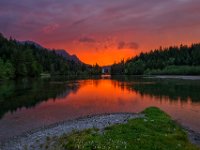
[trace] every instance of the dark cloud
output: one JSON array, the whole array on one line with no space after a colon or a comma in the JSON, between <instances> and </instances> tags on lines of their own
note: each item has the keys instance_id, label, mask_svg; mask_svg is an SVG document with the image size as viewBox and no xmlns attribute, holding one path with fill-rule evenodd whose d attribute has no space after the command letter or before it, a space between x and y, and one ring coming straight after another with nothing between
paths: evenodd
<instances>
[{"instance_id":1,"label":"dark cloud","mask_svg":"<svg viewBox=\"0 0 200 150\"><path fill-rule=\"evenodd\" d=\"M93 38L87 37L83 37L79 39L79 42L88 43L95 43L97 41Z\"/></svg>"},{"instance_id":2,"label":"dark cloud","mask_svg":"<svg viewBox=\"0 0 200 150\"><path fill-rule=\"evenodd\" d=\"M131 49L135 50L139 48L139 44L135 42L128 42L120 41L118 44L118 49Z\"/></svg>"},{"instance_id":3,"label":"dark cloud","mask_svg":"<svg viewBox=\"0 0 200 150\"><path fill-rule=\"evenodd\" d=\"M138 49L139 48L139 44L135 42L130 42L129 44L128 42L128 47L131 49Z\"/></svg>"},{"instance_id":4,"label":"dark cloud","mask_svg":"<svg viewBox=\"0 0 200 150\"><path fill-rule=\"evenodd\" d=\"M88 17L81 19L76 21L72 23L72 26L81 24L85 22L90 18Z\"/></svg>"},{"instance_id":5,"label":"dark cloud","mask_svg":"<svg viewBox=\"0 0 200 150\"><path fill-rule=\"evenodd\" d=\"M123 41L120 41L118 44L118 49L124 49L126 45L127 44Z\"/></svg>"}]
</instances>

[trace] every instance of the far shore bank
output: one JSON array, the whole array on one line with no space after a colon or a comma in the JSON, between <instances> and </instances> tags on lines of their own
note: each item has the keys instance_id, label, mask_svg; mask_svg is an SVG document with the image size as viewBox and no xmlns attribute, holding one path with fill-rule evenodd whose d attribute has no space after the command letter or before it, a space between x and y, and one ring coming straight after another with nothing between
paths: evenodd
<instances>
[{"instance_id":1,"label":"far shore bank","mask_svg":"<svg viewBox=\"0 0 200 150\"><path fill-rule=\"evenodd\" d=\"M195 76L187 75L189 76L183 75L154 75L152 76L147 77L149 78L153 78L168 79L176 79L191 80L200 80L200 76Z\"/></svg>"}]
</instances>

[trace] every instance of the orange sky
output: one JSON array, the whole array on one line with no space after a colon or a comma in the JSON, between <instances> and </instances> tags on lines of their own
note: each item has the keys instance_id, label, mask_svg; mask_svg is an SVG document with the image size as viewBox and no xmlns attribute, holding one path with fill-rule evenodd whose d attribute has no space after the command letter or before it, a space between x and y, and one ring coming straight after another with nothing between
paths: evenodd
<instances>
[{"instance_id":1,"label":"orange sky","mask_svg":"<svg viewBox=\"0 0 200 150\"><path fill-rule=\"evenodd\" d=\"M84 62L90 64L108 65L119 61L124 58L132 57L141 52L148 51L155 48L184 44L188 44L200 42L200 18L200 0L140 0L136 1L130 0L115 0L115 2L104 0L69 0L65 1L45 0L26 0L16 1L0 0L0 32L1 32L8 37L11 36L21 41L28 40L34 41L47 48L64 49L71 54L75 54Z\"/></svg>"}]
</instances>

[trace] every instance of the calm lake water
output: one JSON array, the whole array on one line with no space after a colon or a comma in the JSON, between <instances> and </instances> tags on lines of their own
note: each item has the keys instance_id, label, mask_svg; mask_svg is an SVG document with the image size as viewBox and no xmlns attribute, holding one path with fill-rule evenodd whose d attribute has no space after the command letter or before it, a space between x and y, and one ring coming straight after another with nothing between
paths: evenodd
<instances>
[{"instance_id":1,"label":"calm lake water","mask_svg":"<svg viewBox=\"0 0 200 150\"><path fill-rule=\"evenodd\" d=\"M49 79L31 80L21 80L13 82L0 83L0 141L15 135L18 135L30 130L62 121L95 114L113 113L120 112L139 112L150 106L156 106L167 112L173 119L177 120L185 126L189 127L195 131L200 132L200 80L163 79L148 78L140 77L119 77L78 80L63 80L61 81Z\"/></svg>"}]
</instances>

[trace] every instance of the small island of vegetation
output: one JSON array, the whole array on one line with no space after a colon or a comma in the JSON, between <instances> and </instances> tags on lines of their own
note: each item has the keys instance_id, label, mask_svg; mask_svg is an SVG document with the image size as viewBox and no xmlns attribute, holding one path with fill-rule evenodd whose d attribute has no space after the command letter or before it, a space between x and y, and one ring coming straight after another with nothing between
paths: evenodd
<instances>
[{"instance_id":1,"label":"small island of vegetation","mask_svg":"<svg viewBox=\"0 0 200 150\"><path fill-rule=\"evenodd\" d=\"M138 114L124 113L90 116L87 117L55 124L48 127L39 129L34 132L30 132L24 135L14 138L3 145L2 144L0 148L5 149L13 149L17 148L22 149L36 149L71 150L138 150L200 150L198 146L199 141L192 138L192 136L199 136L187 129L185 129L177 123L171 119L171 117L164 112L158 108L154 107L150 107L145 109L144 111Z\"/></svg>"},{"instance_id":2,"label":"small island of vegetation","mask_svg":"<svg viewBox=\"0 0 200 150\"><path fill-rule=\"evenodd\" d=\"M124 149L131 150L150 150L154 149L171 150L199 150L199 148L189 142L187 135L183 129L179 125L172 121L170 117L162 111L157 108L151 107L153 108L148 108L142 112L146 116L143 118L139 118L130 120L125 124L119 124L105 128L104 132L97 129L92 129L86 130L79 132L75 132L69 135L64 135L57 139L57 143L58 149L62 149L75 150L73 149L82 150L104 149L111 150L120 150Z\"/></svg>"},{"instance_id":3,"label":"small island of vegetation","mask_svg":"<svg viewBox=\"0 0 200 150\"><path fill-rule=\"evenodd\" d=\"M57 143L56 148L58 149L75 150L73 149L80 150L92 150L96 149L101 150L105 149L108 150L120 150L124 149L131 150L174 150L199 150L198 147L190 143L187 136L186 132L177 124L173 121L171 119L166 113L157 108L152 107L146 109L142 112L146 116L143 118L131 119L125 124L117 124L112 126L106 127L104 131L101 131L97 129L90 129L79 132L74 132L68 135L64 135L58 138L56 142Z\"/></svg>"}]
</instances>

